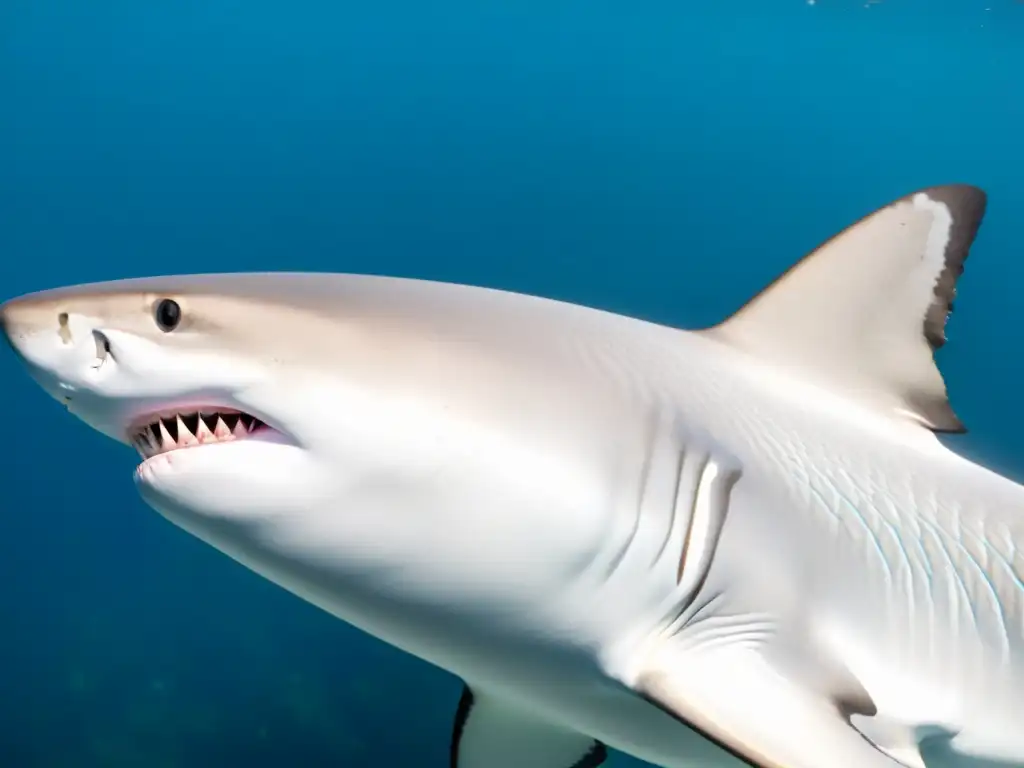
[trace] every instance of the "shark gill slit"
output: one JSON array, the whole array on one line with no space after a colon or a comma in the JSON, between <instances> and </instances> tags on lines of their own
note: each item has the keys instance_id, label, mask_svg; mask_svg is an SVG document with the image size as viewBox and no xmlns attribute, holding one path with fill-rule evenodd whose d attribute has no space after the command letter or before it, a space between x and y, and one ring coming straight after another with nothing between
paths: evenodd
<instances>
[{"instance_id":1,"label":"shark gill slit","mask_svg":"<svg viewBox=\"0 0 1024 768\"><path fill-rule=\"evenodd\" d=\"M684 592L693 597L698 593L706 580L731 499L732 490L742 473L737 469L723 466L710 455L706 455L699 469L699 478L691 498L691 505L686 534L681 551L676 578L677 585L685 588Z\"/></svg>"},{"instance_id":2,"label":"shark gill slit","mask_svg":"<svg viewBox=\"0 0 1024 768\"><path fill-rule=\"evenodd\" d=\"M673 475L673 488L671 494L672 503L663 541L660 546L651 563L651 569L655 568L662 559L670 544L674 539L678 528L681 523L679 514L680 496L682 489L682 478L687 459L687 453L685 445L675 452L675 463Z\"/></svg>"},{"instance_id":3,"label":"shark gill slit","mask_svg":"<svg viewBox=\"0 0 1024 768\"><path fill-rule=\"evenodd\" d=\"M638 534L646 503L649 499L651 481L656 461L656 457L659 446L659 424L657 414L652 414L652 422L650 426L650 433L653 437L647 443L640 474L640 481L631 519L631 528L623 543L613 555L608 563L605 578L609 580L625 560Z\"/></svg>"},{"instance_id":4,"label":"shark gill slit","mask_svg":"<svg viewBox=\"0 0 1024 768\"><path fill-rule=\"evenodd\" d=\"M683 579L683 574L687 564L691 550L695 519L697 514L698 500L701 495L701 489L705 481L705 471L708 461L706 455L697 467L697 479L690 495L686 530L682 542L676 576L676 586L681 586Z\"/></svg>"}]
</instances>

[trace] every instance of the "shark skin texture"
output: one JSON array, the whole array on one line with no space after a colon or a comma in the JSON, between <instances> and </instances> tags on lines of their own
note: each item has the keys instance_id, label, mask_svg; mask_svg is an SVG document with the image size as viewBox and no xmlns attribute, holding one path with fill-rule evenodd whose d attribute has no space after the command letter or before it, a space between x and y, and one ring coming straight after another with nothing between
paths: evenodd
<instances>
[{"instance_id":1,"label":"shark skin texture","mask_svg":"<svg viewBox=\"0 0 1024 768\"><path fill-rule=\"evenodd\" d=\"M922 189L880 208L821 245L719 325L689 332L572 304L477 287L365 275L274 273L148 277L60 288L18 297L0 306L0 325L22 365L47 393L97 431L140 452L134 479L143 501L176 526L305 601L464 680L451 732L450 768L597 768L614 748L665 768L986 768L1024 766L1024 620L1024 487L944 447L937 434L963 431L935 361L963 265L983 218L987 196L977 187L955 184Z\"/></svg>"}]
</instances>

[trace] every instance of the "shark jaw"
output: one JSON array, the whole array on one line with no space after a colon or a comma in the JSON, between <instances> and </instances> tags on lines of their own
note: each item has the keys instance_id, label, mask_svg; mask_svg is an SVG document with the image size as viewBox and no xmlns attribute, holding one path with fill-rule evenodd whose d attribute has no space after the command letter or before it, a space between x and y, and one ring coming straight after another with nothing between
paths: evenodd
<instances>
[{"instance_id":1,"label":"shark jaw","mask_svg":"<svg viewBox=\"0 0 1024 768\"><path fill-rule=\"evenodd\" d=\"M190 530L215 521L252 524L265 515L278 513L289 508L285 499L295 497L293 482L309 474L310 457L286 433L243 411L221 406L205 406L195 410L188 408L163 408L135 420L127 432L127 440L138 450L141 460L134 472L134 480L143 499L166 516ZM237 493L240 483L260 489L259 502L255 495ZM235 488L233 493L227 493L228 480Z\"/></svg>"},{"instance_id":2,"label":"shark jaw","mask_svg":"<svg viewBox=\"0 0 1024 768\"><path fill-rule=\"evenodd\" d=\"M259 436L262 432L273 430L255 417L236 410L207 407L187 414L176 411L162 414L151 414L138 420L128 431L128 437L144 460L173 451L217 444L218 445Z\"/></svg>"}]
</instances>

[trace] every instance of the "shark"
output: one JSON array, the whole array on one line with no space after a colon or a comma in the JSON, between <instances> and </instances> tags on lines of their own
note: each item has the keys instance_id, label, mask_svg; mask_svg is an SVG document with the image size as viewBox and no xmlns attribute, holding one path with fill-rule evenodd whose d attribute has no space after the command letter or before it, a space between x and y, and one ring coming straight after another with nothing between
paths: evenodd
<instances>
[{"instance_id":1,"label":"shark","mask_svg":"<svg viewBox=\"0 0 1024 768\"><path fill-rule=\"evenodd\" d=\"M1024 574L1024 487L950 449L940 437L963 431L936 361L963 266L985 213L986 194L972 185L926 187L879 208L820 245L722 322L690 331L562 301L479 287L368 274L237 273L135 278L45 290L12 299L0 307L2 331L29 374L76 418L140 454L133 480L143 501L176 526L307 602L463 681L449 736L451 768L597 768L615 749L664 768L904 768L1024 766Z\"/></svg>"}]
</instances>

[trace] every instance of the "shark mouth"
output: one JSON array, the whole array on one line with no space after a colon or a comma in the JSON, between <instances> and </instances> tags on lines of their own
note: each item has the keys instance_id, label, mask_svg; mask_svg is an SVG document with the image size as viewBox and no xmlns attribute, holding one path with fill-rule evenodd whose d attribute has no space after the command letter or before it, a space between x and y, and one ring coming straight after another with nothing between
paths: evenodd
<instances>
[{"instance_id":1,"label":"shark mouth","mask_svg":"<svg viewBox=\"0 0 1024 768\"><path fill-rule=\"evenodd\" d=\"M130 433L130 441L145 459L176 450L213 444L231 442L248 438L259 432L272 429L252 415L227 409L210 410L166 415L155 419L149 423L133 428Z\"/></svg>"}]
</instances>

